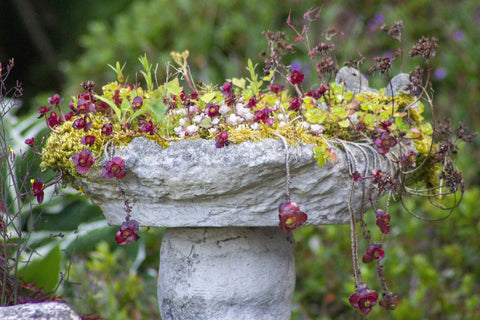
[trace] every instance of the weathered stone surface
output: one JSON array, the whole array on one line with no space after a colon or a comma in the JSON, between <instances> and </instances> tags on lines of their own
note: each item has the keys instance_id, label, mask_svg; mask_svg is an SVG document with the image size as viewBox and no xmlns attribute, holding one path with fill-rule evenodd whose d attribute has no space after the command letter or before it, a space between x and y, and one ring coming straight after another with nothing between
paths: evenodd
<instances>
[{"instance_id":1,"label":"weathered stone surface","mask_svg":"<svg viewBox=\"0 0 480 320\"><path fill-rule=\"evenodd\" d=\"M393 92L393 96L397 96L399 92L406 93L404 94L409 94L410 92L408 88L407 87L408 84L410 84L410 79L408 74L404 73L400 73L391 79L390 83L387 85L385 93L387 95L392 96L392 92Z\"/></svg>"},{"instance_id":2,"label":"weathered stone surface","mask_svg":"<svg viewBox=\"0 0 480 320\"><path fill-rule=\"evenodd\" d=\"M70 307L63 303L57 302L44 302L42 303L33 303L23 304L5 307L0 307L0 319L5 320L78 320L82 320Z\"/></svg>"},{"instance_id":3,"label":"weathered stone surface","mask_svg":"<svg viewBox=\"0 0 480 320\"><path fill-rule=\"evenodd\" d=\"M163 320L236 320L241 319L290 320L290 306L295 284L295 275L294 242L292 234L283 232L277 227L267 227L265 228L168 228L164 235L160 253L161 257L158 284L158 300Z\"/></svg>"},{"instance_id":4,"label":"weathered stone surface","mask_svg":"<svg viewBox=\"0 0 480 320\"><path fill-rule=\"evenodd\" d=\"M179 141L164 149L148 139L141 137L133 139L127 147L117 150L115 154L125 159L128 173L120 182L125 191L132 209L131 216L144 226L186 227L191 226L278 226L278 207L285 199L286 172L285 165L285 150L281 140L269 139L257 143L245 142L218 149L213 141L205 140ZM348 202L351 180L345 151L335 148L338 158L334 163L327 163L319 169L313 155L313 146L302 143L296 146L290 146L291 200L297 202L308 217L307 224L340 224L349 222ZM124 221L125 215L124 203L114 181L101 178L101 170L92 168L85 179L78 180L79 184L92 201L101 207L110 224L119 225ZM374 168L387 172L396 170L388 160L366 145L348 143L349 154L355 156L356 160L351 162L351 172L357 170L365 176ZM354 202L354 210L360 210L362 191L358 186Z\"/></svg>"},{"instance_id":5,"label":"weathered stone surface","mask_svg":"<svg viewBox=\"0 0 480 320\"><path fill-rule=\"evenodd\" d=\"M338 84L344 85L345 90L349 90L355 93L363 92L367 92L380 93L378 90L370 88L368 83L368 79L363 75L356 69L352 67L342 67L339 71L336 76L335 81Z\"/></svg>"}]
</instances>

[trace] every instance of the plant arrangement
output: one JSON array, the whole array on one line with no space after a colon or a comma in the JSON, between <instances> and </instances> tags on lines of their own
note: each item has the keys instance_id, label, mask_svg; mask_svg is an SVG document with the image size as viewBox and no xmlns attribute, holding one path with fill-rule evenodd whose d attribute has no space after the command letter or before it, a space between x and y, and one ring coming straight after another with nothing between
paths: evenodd
<instances>
[{"instance_id":1,"label":"plant arrangement","mask_svg":"<svg viewBox=\"0 0 480 320\"><path fill-rule=\"evenodd\" d=\"M103 86L100 94L92 81L81 83L84 91L69 102L69 113L60 108L64 99L57 94L48 99L48 105L39 108L39 118L44 118L51 132L41 151L34 138L24 141L42 157L42 168L58 172L58 177L48 184L38 178L32 184L32 193L40 204L43 200L44 189L60 181L71 182L85 174L102 159L106 160L101 176L106 179L115 179L125 205L126 217L116 236L117 243L123 245L138 239L139 223L130 217L129 199L123 190L120 181L129 171L122 157L111 157L111 150L128 144L133 138L142 136L155 141L164 148L180 140L207 139L218 148L227 148L231 144L274 138L282 140L286 147L286 202L279 204L279 228L289 233L306 222L309 218L289 196L288 144L312 143L315 157L320 167L328 161L336 163L335 147L345 152L349 169L354 168L355 159L350 150L352 144L360 144L374 151L401 169L397 175L377 169L367 172L350 171L349 185L352 195L358 188L363 194L360 212L354 212L350 203L351 244L355 290L349 298L350 304L366 316L377 303L386 310L394 310L398 304L397 296L389 290L381 261L386 254L382 245L390 230L389 202L413 195L427 197L433 205L447 210L447 215L436 220L447 218L462 199L464 180L452 161L459 141L470 142L475 135L462 126L453 131L448 121L443 124L435 122L431 87L429 61L436 55L437 39L422 37L407 54L411 57L421 56L424 63L409 73L407 86L396 93L392 92L390 69L395 62L401 63L404 55L401 40L402 22L381 28L400 45L391 57L376 57L368 72L384 75L386 88L380 91L353 91L334 81L339 69L335 56L336 30L330 29L324 35L325 42L312 44L309 35L310 25L320 17L320 8L305 13L301 30L297 29L288 18L287 23L296 35L291 44L284 33L264 32L269 49L261 54L266 59L263 74L258 74L256 65L248 61L249 78L231 78L220 86L197 83L191 74L188 63L189 51L171 54L174 64L167 66L167 79L161 84L146 56L140 57L142 86L137 78L133 81L123 74L124 65L109 66L116 72L117 80ZM284 64L283 57L294 52L296 43L304 46L318 78L311 88L304 88L305 76L298 67ZM380 301L378 292L369 288L362 280L360 260L366 264L375 262L382 294ZM372 206L381 235L380 239L373 239L363 217ZM366 59L361 58L345 62L347 67L359 69ZM379 208L375 200L377 194L387 194L386 207ZM423 112L429 110L433 119L431 123L424 121ZM362 250L358 242L361 232L367 247ZM415 217L428 220L410 209L405 209Z\"/></svg>"}]
</instances>

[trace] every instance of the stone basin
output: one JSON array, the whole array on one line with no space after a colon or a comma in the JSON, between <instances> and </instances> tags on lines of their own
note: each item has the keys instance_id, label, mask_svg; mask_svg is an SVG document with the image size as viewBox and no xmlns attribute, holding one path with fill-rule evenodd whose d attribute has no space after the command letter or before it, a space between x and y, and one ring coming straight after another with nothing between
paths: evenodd
<instances>
[{"instance_id":1,"label":"stone basin","mask_svg":"<svg viewBox=\"0 0 480 320\"><path fill-rule=\"evenodd\" d=\"M162 240L158 284L158 301L162 319L223 320L285 320L290 319L290 307L295 284L294 241L292 234L281 231L278 226L278 206L285 201L286 186L285 148L281 140L274 139L230 145L224 148L216 148L214 141L202 139L174 142L167 148L160 147L153 141L141 137L133 139L126 147L116 149L111 156L120 156L125 160L128 173L120 182L131 207L131 218L137 220L141 226L156 227L167 227ZM386 157L380 155L368 144L338 142L331 144L338 158L334 163L327 163L320 168L313 156L313 146L303 143L289 147L289 163L291 179L290 196L308 216L307 225L348 224L350 216L348 205L351 194L352 172L357 171L366 176L373 168L394 174L397 169ZM115 181L102 178L100 169L93 167L84 178L75 180L95 204L100 205L110 225L121 225L126 216L124 203ZM352 210L358 214L361 208L362 191L359 186L352 195Z\"/></svg>"}]
</instances>

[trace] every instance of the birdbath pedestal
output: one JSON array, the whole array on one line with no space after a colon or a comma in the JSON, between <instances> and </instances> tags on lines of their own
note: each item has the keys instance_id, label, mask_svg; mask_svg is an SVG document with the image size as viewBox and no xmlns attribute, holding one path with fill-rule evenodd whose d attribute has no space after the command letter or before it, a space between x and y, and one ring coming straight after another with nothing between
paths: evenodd
<instances>
[{"instance_id":1,"label":"birdbath pedestal","mask_svg":"<svg viewBox=\"0 0 480 320\"><path fill-rule=\"evenodd\" d=\"M125 147L115 150L115 155L125 160L128 173L120 182L131 207L131 219L137 220L141 226L166 227L161 246L158 285L158 301L162 319L229 320L251 319L256 320L290 320L291 301L295 285L294 240L292 234L279 230L278 206L285 201L286 174L284 145L280 140L266 139L260 142L245 142L218 149L211 140L195 140L174 142L167 148L162 148L153 141L140 137L133 140ZM290 187L291 197L308 216L307 225L349 224L351 202L353 212L360 212L362 192L360 186L352 193L352 179L349 172L357 171L364 175L374 168L393 173L396 169L388 160L366 145L349 143L335 149L338 159L319 168L313 156L313 145L301 144L289 147ZM76 181L95 204L100 205L110 225L121 225L125 218L124 202L114 180L102 179L99 169L92 169L86 177ZM355 161L347 161L347 157L356 157Z\"/></svg>"}]
</instances>

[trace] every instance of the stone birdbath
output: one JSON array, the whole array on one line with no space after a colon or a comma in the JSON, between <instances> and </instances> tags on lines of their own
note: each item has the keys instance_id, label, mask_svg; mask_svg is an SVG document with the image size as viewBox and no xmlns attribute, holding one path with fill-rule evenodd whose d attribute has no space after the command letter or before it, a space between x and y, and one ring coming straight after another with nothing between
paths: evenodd
<instances>
[{"instance_id":1,"label":"stone birdbath","mask_svg":"<svg viewBox=\"0 0 480 320\"><path fill-rule=\"evenodd\" d=\"M178 141L165 149L145 138L134 138L126 147L114 151L114 155L124 158L129 173L122 179L122 185L131 207L131 218L139 222L140 226L167 227L161 244L158 286L158 302L163 319L270 319L275 320L290 319L291 301L295 285L294 241L292 234L280 231L278 219L278 205L285 199L285 151L281 140L269 139L256 143L246 142L219 149L208 140ZM308 213L308 225L349 224L349 204L352 171L370 172L375 166L393 174L396 169L389 161L367 145L349 144L349 149L357 159L356 168L349 168L345 153L336 148L338 157L335 163L327 163L320 169L313 155L313 145L301 144L289 147L289 163L291 178L291 199L302 204L302 210ZM78 184L95 204L100 205L110 225L121 225L125 218L122 197L115 190L115 182L101 178L100 171L91 170L84 179L78 179ZM354 194L355 212L360 212L361 193L360 189Z\"/></svg>"},{"instance_id":2,"label":"stone birdbath","mask_svg":"<svg viewBox=\"0 0 480 320\"><path fill-rule=\"evenodd\" d=\"M399 173L398 158L410 147L399 143L384 156L369 139L350 141L333 137L328 139L303 123L289 131L271 122L297 116L296 111L287 110L289 101L267 104L268 99L278 99L279 94L269 93L250 111L237 104L235 114L227 107L227 113L222 114L222 109L207 102L236 96L224 84L223 91L193 99L202 107L191 121L198 124L196 130L215 131L214 123L218 117L229 123L239 120L249 124L230 130L231 142L220 145L217 139L177 139L164 145L151 121L139 120L137 132L115 123L112 130L111 119L126 121L128 115L143 115L137 93L145 104L156 91L148 93L114 83L103 88L103 96L94 95L91 86L85 84L86 94L76 98L77 116L61 125L46 121L53 132L44 149L42 167L61 170L69 182L81 189L103 212L110 225L120 226L126 221L125 207L127 203L127 218L145 227L166 227L161 246L158 285L158 301L162 319L228 320L241 319L290 320L291 301L295 285L294 240L291 232L284 232L279 227L279 206L287 197L301 206L301 210L309 215L306 225L354 224L357 217L370 207L363 191L373 182L369 178L356 186L351 178L355 173L365 177L371 175L372 170L380 170L393 177ZM379 91L368 88L368 81L353 68L343 68L331 88L337 100L344 92L351 102L358 93L370 93L379 95ZM318 97L303 101L313 112L304 116L321 129L319 114L329 117ZM351 117L350 105L339 101L340 115L324 123L334 126L338 119L343 127L353 126L358 119ZM125 172L120 179L107 179L103 172L111 158L123 158ZM172 118L179 126L174 128L177 135L200 135L190 127L186 127L175 109ZM336 155L336 159L319 166L318 143L328 146L328 153ZM299 140L289 144L282 134L292 134L310 134L315 144ZM106 104L114 111L109 118L93 110ZM172 96L172 92L178 89L178 83L171 82L160 88ZM394 82L389 88L395 93L406 84ZM263 138L249 138L238 141L245 132L252 137L263 133ZM388 97L384 113L391 114ZM371 201L375 201L383 194L377 191ZM193 106L185 103L187 116ZM93 151L84 151L88 145ZM96 97L96 105L90 102Z\"/></svg>"}]
</instances>

